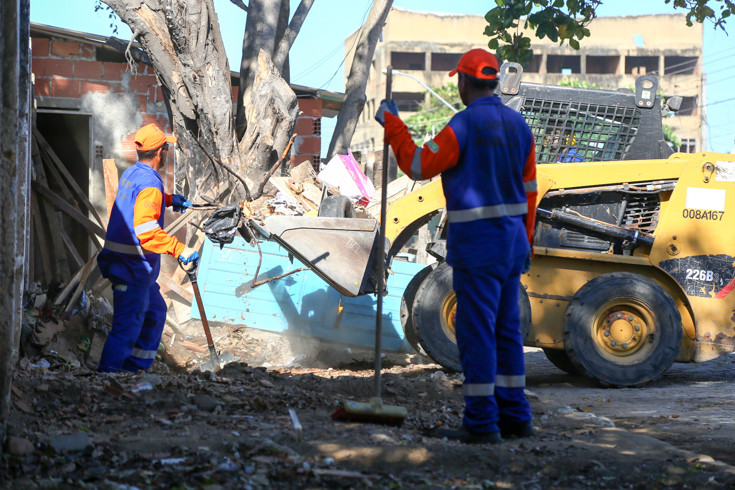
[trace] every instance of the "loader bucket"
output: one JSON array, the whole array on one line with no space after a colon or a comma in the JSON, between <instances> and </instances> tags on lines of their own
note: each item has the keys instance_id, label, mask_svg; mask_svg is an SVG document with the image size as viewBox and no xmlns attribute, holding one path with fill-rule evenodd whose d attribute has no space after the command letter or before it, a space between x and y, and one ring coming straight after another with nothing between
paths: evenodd
<instances>
[{"instance_id":1,"label":"loader bucket","mask_svg":"<svg viewBox=\"0 0 735 490\"><path fill-rule=\"evenodd\" d=\"M374 292L376 288L374 253L378 232L378 222L373 219L314 217L298 216L272 216L265 219L264 226L270 234L269 239L273 240L313 270L317 275L342 294L351 297Z\"/></svg>"}]
</instances>

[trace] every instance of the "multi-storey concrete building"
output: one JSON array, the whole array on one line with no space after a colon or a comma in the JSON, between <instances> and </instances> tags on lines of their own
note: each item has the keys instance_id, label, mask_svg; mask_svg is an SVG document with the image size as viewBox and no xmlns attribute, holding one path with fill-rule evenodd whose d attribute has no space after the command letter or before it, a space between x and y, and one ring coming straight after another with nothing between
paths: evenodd
<instances>
[{"instance_id":1,"label":"multi-storey concrete building","mask_svg":"<svg viewBox=\"0 0 735 490\"><path fill-rule=\"evenodd\" d=\"M596 18L589 26L591 36L582 40L580 51L536 38L532 31L525 32L532 40L534 59L523 75L523 81L558 85L564 78L576 79L608 89L633 88L636 76L653 73L658 76L660 91L666 96L678 95L684 98L680 111L663 122L674 131L682 144L681 151L695 152L703 149L705 140L704 111L699 105L704 98L705 75L702 71L702 49L703 29L700 23L687 28L684 14ZM389 15L374 57L366 92L367 102L352 142L352 150L373 151L382 146L382 129L373 119L376 108L385 93L385 76L381 73L388 65L435 88L456 80L447 76L463 53L473 48L487 48L488 37L483 34L487 24L483 16L436 13L406 10L394 8ZM410 115L428 95L420 83L412 78L398 75L393 79L393 94L403 117ZM345 48L349 55L359 31L345 40Z\"/></svg>"}]
</instances>

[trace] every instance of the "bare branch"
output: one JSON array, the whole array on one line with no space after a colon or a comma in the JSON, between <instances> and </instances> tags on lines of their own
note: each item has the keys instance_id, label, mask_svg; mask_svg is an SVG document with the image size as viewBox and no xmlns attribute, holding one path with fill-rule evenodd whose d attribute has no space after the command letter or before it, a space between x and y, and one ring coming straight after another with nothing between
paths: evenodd
<instances>
[{"instance_id":1,"label":"bare branch","mask_svg":"<svg viewBox=\"0 0 735 490\"><path fill-rule=\"evenodd\" d=\"M230 0L231 2L232 3L242 9L243 11L248 12L248 6L241 0Z\"/></svg>"},{"instance_id":2,"label":"bare branch","mask_svg":"<svg viewBox=\"0 0 735 490\"><path fill-rule=\"evenodd\" d=\"M283 67L289 52L302 26L304 21L308 14L310 9L313 4L314 0L301 0L301 1L287 29L279 41L274 54L273 59L275 65L280 72L283 72Z\"/></svg>"}]
</instances>

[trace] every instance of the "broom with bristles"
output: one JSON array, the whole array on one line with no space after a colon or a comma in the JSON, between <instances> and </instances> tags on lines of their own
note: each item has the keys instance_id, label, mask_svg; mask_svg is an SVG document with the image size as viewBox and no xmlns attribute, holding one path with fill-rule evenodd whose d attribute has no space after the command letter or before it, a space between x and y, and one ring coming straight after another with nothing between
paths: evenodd
<instances>
[{"instance_id":1,"label":"broom with bristles","mask_svg":"<svg viewBox=\"0 0 735 490\"><path fill-rule=\"evenodd\" d=\"M366 422L400 426L407 416L407 410L403 407L383 404L381 393L381 372L382 362L381 355L382 333L382 317L383 295L385 288L385 249L388 167L389 163L389 145L384 137L381 190L381 203L380 232L378 242L378 278L375 339L375 372L374 376L375 396L367 403L351 401L343 401L340 406L332 415L332 420L341 421ZM390 100L392 96L391 90L392 80L392 67L388 66L386 72L386 100Z\"/></svg>"}]
</instances>

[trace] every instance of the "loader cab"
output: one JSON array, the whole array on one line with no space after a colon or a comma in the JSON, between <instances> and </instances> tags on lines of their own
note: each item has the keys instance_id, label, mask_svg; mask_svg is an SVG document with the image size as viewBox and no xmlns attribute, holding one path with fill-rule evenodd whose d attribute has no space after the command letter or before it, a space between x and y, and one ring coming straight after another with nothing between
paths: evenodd
<instances>
[{"instance_id":1,"label":"loader cab","mask_svg":"<svg viewBox=\"0 0 735 490\"><path fill-rule=\"evenodd\" d=\"M533 132L536 142L536 155L538 164L581 162L635 160L668 158L672 153L671 148L665 143L661 118L661 100L656 94L658 83L655 77L648 76L638 77L634 91L628 90L616 91L544 85L522 82L522 68L516 63L504 63L500 69L500 80L498 91L504 103L522 114Z\"/></svg>"}]
</instances>

